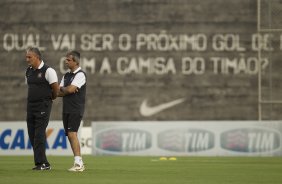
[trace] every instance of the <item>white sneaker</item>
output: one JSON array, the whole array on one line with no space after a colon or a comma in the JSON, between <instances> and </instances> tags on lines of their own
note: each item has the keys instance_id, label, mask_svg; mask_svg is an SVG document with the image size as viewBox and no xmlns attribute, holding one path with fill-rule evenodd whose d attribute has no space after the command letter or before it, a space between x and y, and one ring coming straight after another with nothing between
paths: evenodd
<instances>
[{"instance_id":1,"label":"white sneaker","mask_svg":"<svg viewBox=\"0 0 282 184\"><path fill-rule=\"evenodd\" d=\"M69 169L68 170L68 171L77 172L81 172L85 170L85 169L84 165L80 165L76 163L73 165L74 166Z\"/></svg>"}]
</instances>

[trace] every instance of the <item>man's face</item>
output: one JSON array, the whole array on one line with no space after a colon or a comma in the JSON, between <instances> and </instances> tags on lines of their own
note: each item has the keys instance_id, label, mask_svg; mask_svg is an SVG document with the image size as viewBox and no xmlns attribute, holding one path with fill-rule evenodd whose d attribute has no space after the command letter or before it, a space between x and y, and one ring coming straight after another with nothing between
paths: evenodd
<instances>
[{"instance_id":1,"label":"man's face","mask_svg":"<svg viewBox=\"0 0 282 184\"><path fill-rule=\"evenodd\" d=\"M72 69L78 64L73 60L73 56L72 55L68 55L67 57L66 55L65 62L66 66L70 69Z\"/></svg>"},{"instance_id":2,"label":"man's face","mask_svg":"<svg viewBox=\"0 0 282 184\"><path fill-rule=\"evenodd\" d=\"M39 59L37 55L34 53L30 51L27 51L26 56L26 61L28 64L30 66L34 68L35 68L37 64Z\"/></svg>"}]
</instances>

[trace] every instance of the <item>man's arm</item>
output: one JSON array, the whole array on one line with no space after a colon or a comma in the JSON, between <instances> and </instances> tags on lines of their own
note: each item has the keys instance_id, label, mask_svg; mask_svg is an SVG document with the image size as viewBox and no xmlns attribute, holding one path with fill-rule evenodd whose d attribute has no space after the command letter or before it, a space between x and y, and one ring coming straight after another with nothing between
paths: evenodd
<instances>
[{"instance_id":1,"label":"man's arm","mask_svg":"<svg viewBox=\"0 0 282 184\"><path fill-rule=\"evenodd\" d=\"M52 89L52 100L56 99L59 89L58 83L56 82L54 83L53 83L50 85Z\"/></svg>"},{"instance_id":2,"label":"man's arm","mask_svg":"<svg viewBox=\"0 0 282 184\"><path fill-rule=\"evenodd\" d=\"M61 97L65 96L69 94L71 94L77 92L78 89L77 86L73 85L70 85L66 87L60 87L60 89L58 93L58 96Z\"/></svg>"},{"instance_id":3,"label":"man's arm","mask_svg":"<svg viewBox=\"0 0 282 184\"><path fill-rule=\"evenodd\" d=\"M50 86L52 89L52 100L56 99L59 89L58 80L57 74L55 70L53 68L49 67L46 71L45 76L46 80L48 81Z\"/></svg>"},{"instance_id":4,"label":"man's arm","mask_svg":"<svg viewBox=\"0 0 282 184\"><path fill-rule=\"evenodd\" d=\"M63 77L60 84L60 90L58 94L59 97L64 97L64 96L78 92L78 91L81 87L81 86L85 84L86 80L86 78L84 74L84 73L81 72L77 74L74 78L72 82L69 86L63 87L64 85L64 75Z\"/></svg>"}]
</instances>

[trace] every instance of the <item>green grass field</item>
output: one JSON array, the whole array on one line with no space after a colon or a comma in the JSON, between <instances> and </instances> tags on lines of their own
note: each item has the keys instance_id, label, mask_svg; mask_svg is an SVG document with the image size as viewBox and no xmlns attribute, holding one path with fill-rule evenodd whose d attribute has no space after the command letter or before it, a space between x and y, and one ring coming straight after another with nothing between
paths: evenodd
<instances>
[{"instance_id":1,"label":"green grass field","mask_svg":"<svg viewBox=\"0 0 282 184\"><path fill-rule=\"evenodd\" d=\"M68 172L67 169L72 166L73 158L64 156L49 156L48 159L52 166L52 170L48 171L32 171L33 163L33 158L30 156L0 156L0 184L58 184L62 183L67 184L85 184L89 183L102 184L262 184L282 184L282 158L278 157L178 157L176 161L159 161L158 157L121 157L99 156L101 157L87 156L83 157L86 164L86 171L79 173Z\"/></svg>"}]
</instances>

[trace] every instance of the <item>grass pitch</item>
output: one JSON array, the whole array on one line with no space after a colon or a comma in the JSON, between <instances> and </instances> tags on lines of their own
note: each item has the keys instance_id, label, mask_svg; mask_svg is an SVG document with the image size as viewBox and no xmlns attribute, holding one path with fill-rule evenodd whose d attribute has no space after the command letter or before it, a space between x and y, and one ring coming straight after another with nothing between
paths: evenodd
<instances>
[{"instance_id":1,"label":"grass pitch","mask_svg":"<svg viewBox=\"0 0 282 184\"><path fill-rule=\"evenodd\" d=\"M0 156L0 184L62 184L60 183L69 184L131 184L281 184L282 180L282 158L278 157L178 157L176 161L164 160L160 162L159 157L129 157L123 156L119 157L101 156L97 157L89 156L84 156L83 158L86 165L86 171L78 173L68 172L67 169L71 167L73 162L73 157L59 156L47 156L53 170L48 171L32 171L33 163L33 158L30 156Z\"/></svg>"}]
</instances>

